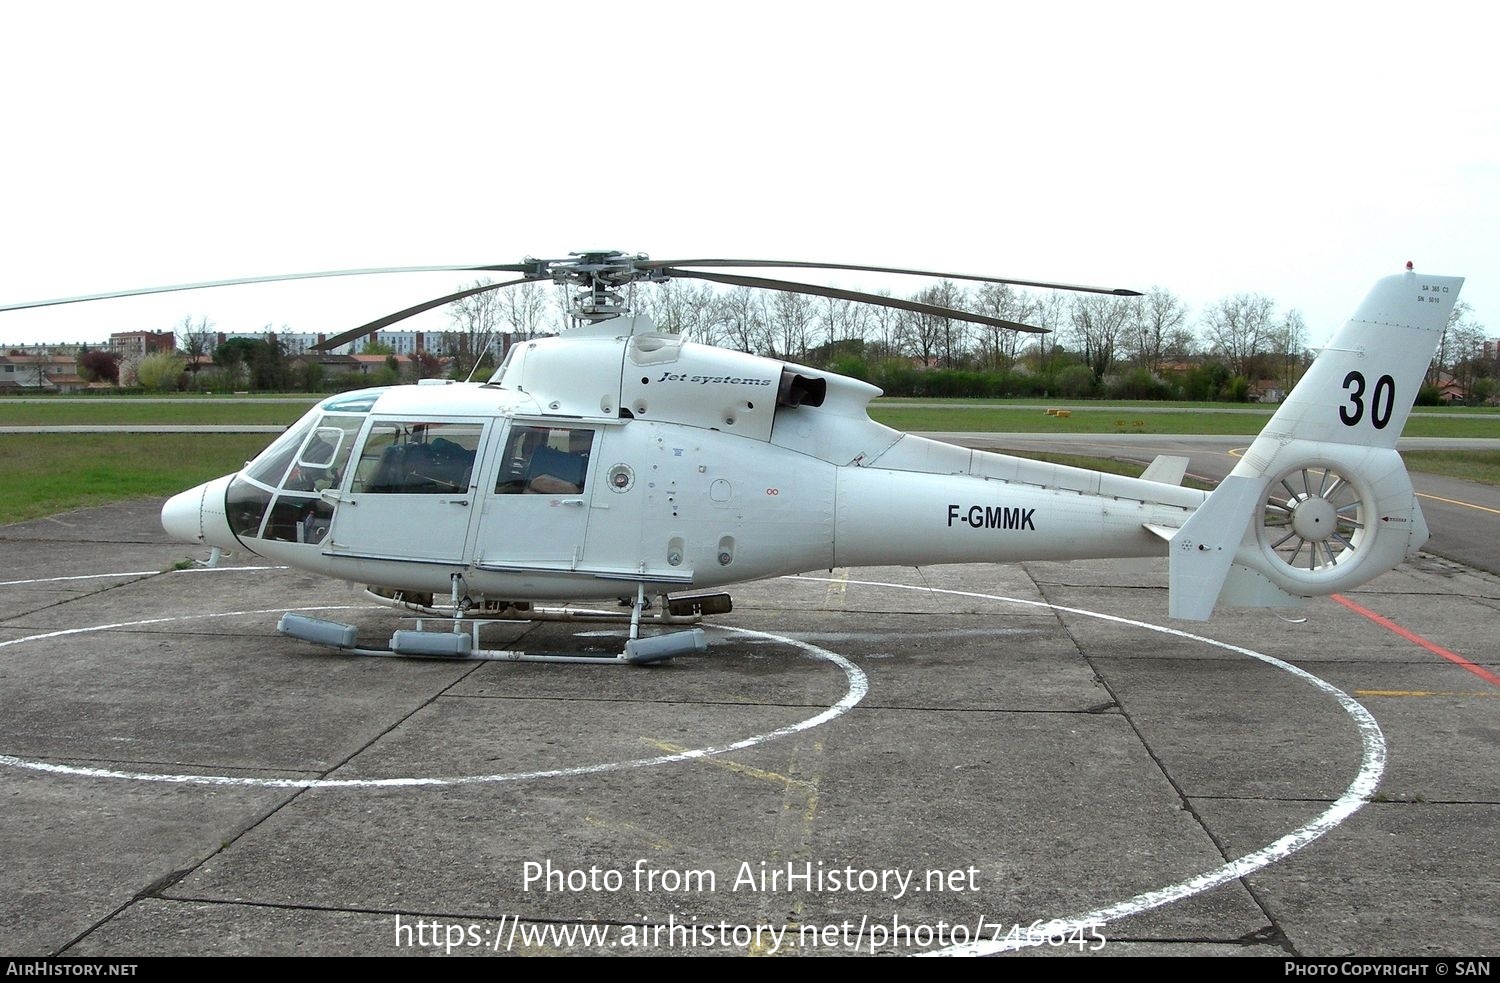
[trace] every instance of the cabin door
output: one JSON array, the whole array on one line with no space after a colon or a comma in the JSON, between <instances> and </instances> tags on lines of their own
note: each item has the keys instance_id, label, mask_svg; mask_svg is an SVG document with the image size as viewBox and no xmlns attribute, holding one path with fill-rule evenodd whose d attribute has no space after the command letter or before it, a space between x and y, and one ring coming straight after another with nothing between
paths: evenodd
<instances>
[{"instance_id":1,"label":"cabin door","mask_svg":"<svg viewBox=\"0 0 1500 983\"><path fill-rule=\"evenodd\" d=\"M443 563L465 563L471 524L477 510L476 485L487 428L485 420L376 419L372 420L347 489L340 493L327 549L333 555Z\"/></svg>"}]
</instances>

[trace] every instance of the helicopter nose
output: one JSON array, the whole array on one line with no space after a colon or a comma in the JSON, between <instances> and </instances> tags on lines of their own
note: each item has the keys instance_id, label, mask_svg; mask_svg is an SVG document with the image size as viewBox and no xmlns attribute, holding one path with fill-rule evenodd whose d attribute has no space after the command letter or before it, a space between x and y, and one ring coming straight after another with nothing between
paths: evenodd
<instances>
[{"instance_id":1,"label":"helicopter nose","mask_svg":"<svg viewBox=\"0 0 1500 983\"><path fill-rule=\"evenodd\" d=\"M206 485L201 485L171 497L162 508L161 519L163 528L174 540L203 543L201 524L201 506Z\"/></svg>"},{"instance_id":2,"label":"helicopter nose","mask_svg":"<svg viewBox=\"0 0 1500 983\"><path fill-rule=\"evenodd\" d=\"M236 542L227 522L225 496L227 487L234 475L227 475L173 496L163 505L161 519L164 530L175 540L232 548Z\"/></svg>"}]
</instances>

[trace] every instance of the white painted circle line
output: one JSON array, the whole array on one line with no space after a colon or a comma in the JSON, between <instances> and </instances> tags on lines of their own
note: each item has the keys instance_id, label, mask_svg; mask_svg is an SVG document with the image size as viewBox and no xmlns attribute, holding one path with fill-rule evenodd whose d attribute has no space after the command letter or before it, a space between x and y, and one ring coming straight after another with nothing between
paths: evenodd
<instances>
[{"instance_id":1,"label":"white painted circle line","mask_svg":"<svg viewBox=\"0 0 1500 983\"><path fill-rule=\"evenodd\" d=\"M1037 925L1033 938L1044 939L1080 932L1191 897L1263 869L1314 842L1359 810L1377 788L1384 771L1387 749L1380 727L1368 710L1343 691L1315 675L1272 656L1196 634L1123 617L1022 598L896 583L848 580L847 584L957 596L1050 609L1143 629L1198 642L1253 658L1300 678L1333 697L1354 722L1363 744L1361 768L1350 786L1323 814L1266 846L1193 878L1078 915L1052 919ZM866 674L843 657L806 642L769 633L726 626L727 630L787 644L840 667L850 683L843 698L819 714L783 728L724 745L701 748L651 758L531 772L443 778L333 779L262 779L234 776L166 775L61 765L0 755L0 764L45 773L165 783L274 788L356 788L476 784L583 775L649 767L737 751L816 727L843 715L868 694ZM266 614L287 610L275 609L158 618L56 631L0 642L0 648L25 642L91 632L200 619ZM1035 946L1040 942L1004 939L974 942L920 955L932 956L986 955ZM298 611L345 610L359 606L328 606L291 609ZM799 576L782 579L829 582L834 579Z\"/></svg>"},{"instance_id":2,"label":"white painted circle line","mask_svg":"<svg viewBox=\"0 0 1500 983\"><path fill-rule=\"evenodd\" d=\"M153 576L163 574L242 572L251 572L269 570L285 570L286 566L241 566L237 567L195 567L169 571L154 570L66 576L0 582L0 587L55 583L59 582Z\"/></svg>"},{"instance_id":3,"label":"white painted circle line","mask_svg":"<svg viewBox=\"0 0 1500 983\"><path fill-rule=\"evenodd\" d=\"M236 776L147 773L59 764L0 754L0 765L51 774L161 783L264 788L349 789L448 786L510 782L585 775L644 768L709 757L749 748L823 725L843 715L860 702L868 692L868 680L863 671L842 656L809 643L765 632L725 626L726 630L778 642L801 650L813 658L831 663L845 672L847 691L836 703L802 721L726 744L681 751L655 757L555 769L470 776L350 779L273 779ZM281 608L158 618L56 631L0 642L0 648L40 640L100 631L189 620L270 614L286 611L302 612L364 609L368 606L345 605L286 609Z\"/></svg>"},{"instance_id":4,"label":"white painted circle line","mask_svg":"<svg viewBox=\"0 0 1500 983\"><path fill-rule=\"evenodd\" d=\"M973 592L892 583L848 580L848 584L968 597L1045 608L1135 627L1198 642L1252 658L1289 673L1333 697L1354 722L1362 741L1362 765L1348 788L1323 814L1266 846L1193 878L1078 915L1052 919L1037 926L1031 937L1042 941L1004 940L977 941L917 955L926 956L986 955L1042 945L1048 937L1069 937L1116 920L1149 911L1204 892L1264 868L1311 844L1357 812L1378 788L1387 760L1387 745L1379 725L1366 708L1336 686L1290 663L1249 649L1177 629L1121 617L1039 601ZM801 576L784 579L830 582L833 578Z\"/></svg>"},{"instance_id":5,"label":"white painted circle line","mask_svg":"<svg viewBox=\"0 0 1500 983\"><path fill-rule=\"evenodd\" d=\"M130 571L115 573L65 576L0 582L0 587L52 583L58 582L152 576L161 572L157 570L149 571Z\"/></svg>"}]
</instances>

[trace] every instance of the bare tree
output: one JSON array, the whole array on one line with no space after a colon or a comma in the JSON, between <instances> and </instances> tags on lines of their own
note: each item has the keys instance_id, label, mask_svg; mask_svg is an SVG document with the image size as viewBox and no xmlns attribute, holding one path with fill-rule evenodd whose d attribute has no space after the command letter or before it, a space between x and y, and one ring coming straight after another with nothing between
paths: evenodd
<instances>
[{"instance_id":1,"label":"bare tree","mask_svg":"<svg viewBox=\"0 0 1500 983\"><path fill-rule=\"evenodd\" d=\"M720 313L718 291L710 284L701 282L687 286L682 292L682 310L680 316L680 330L691 339L706 344L717 344Z\"/></svg>"},{"instance_id":2,"label":"bare tree","mask_svg":"<svg viewBox=\"0 0 1500 983\"><path fill-rule=\"evenodd\" d=\"M737 287L719 296L719 317L722 323L725 342L728 346L752 354L764 337L767 320L765 299L762 293L745 287Z\"/></svg>"},{"instance_id":3,"label":"bare tree","mask_svg":"<svg viewBox=\"0 0 1500 983\"><path fill-rule=\"evenodd\" d=\"M1299 378L1307 342L1307 331L1304 317L1298 309L1290 309L1273 330L1270 343L1271 353L1276 356L1277 379L1283 392L1289 392Z\"/></svg>"},{"instance_id":4,"label":"bare tree","mask_svg":"<svg viewBox=\"0 0 1500 983\"><path fill-rule=\"evenodd\" d=\"M889 307L872 305L866 320L866 333L867 351L873 346L873 356L887 358L899 355L901 348L901 316L899 311ZM889 291L882 290L878 292L880 296L890 296Z\"/></svg>"},{"instance_id":5,"label":"bare tree","mask_svg":"<svg viewBox=\"0 0 1500 983\"><path fill-rule=\"evenodd\" d=\"M1034 298L1005 284L985 284L972 297L971 302L973 311L995 318L1027 323L1034 317L1037 305ZM995 369L1008 368L1018 358L1024 339L1024 332L986 325L979 328L979 353L983 364Z\"/></svg>"},{"instance_id":6,"label":"bare tree","mask_svg":"<svg viewBox=\"0 0 1500 983\"><path fill-rule=\"evenodd\" d=\"M1130 317L1126 324L1122 340L1124 351L1131 360L1153 373L1159 372L1171 338L1186 322L1187 308L1175 294L1160 286L1152 286L1145 294L1133 301Z\"/></svg>"},{"instance_id":7,"label":"bare tree","mask_svg":"<svg viewBox=\"0 0 1500 983\"><path fill-rule=\"evenodd\" d=\"M1470 309L1448 331L1451 337L1450 348L1454 381L1463 389L1466 398L1472 395L1475 381L1482 375L1483 349L1485 338L1485 326L1473 317Z\"/></svg>"},{"instance_id":8,"label":"bare tree","mask_svg":"<svg viewBox=\"0 0 1500 983\"><path fill-rule=\"evenodd\" d=\"M637 306L652 318L659 330L687 335L698 341L712 336L717 303L716 293L708 283L689 284L676 280L669 280L654 289L637 293Z\"/></svg>"},{"instance_id":9,"label":"bare tree","mask_svg":"<svg viewBox=\"0 0 1500 983\"><path fill-rule=\"evenodd\" d=\"M901 314L902 334L906 349L921 358L924 365L931 366L936 361L950 367L962 360L966 353L969 322L941 315L908 311ZM950 281L946 280L915 293L911 299L920 303L949 308L963 307L967 302L965 292Z\"/></svg>"},{"instance_id":10,"label":"bare tree","mask_svg":"<svg viewBox=\"0 0 1500 983\"><path fill-rule=\"evenodd\" d=\"M1256 359L1268 351L1276 324L1274 317L1274 301L1262 294L1237 294L1210 305L1203 315L1202 328L1211 350L1225 360L1231 372L1241 375L1249 375Z\"/></svg>"},{"instance_id":11,"label":"bare tree","mask_svg":"<svg viewBox=\"0 0 1500 983\"><path fill-rule=\"evenodd\" d=\"M195 322L191 315L186 315L175 328L178 349L186 356L188 369L195 382L201 361L210 356L215 346L214 325L203 315Z\"/></svg>"},{"instance_id":12,"label":"bare tree","mask_svg":"<svg viewBox=\"0 0 1500 983\"><path fill-rule=\"evenodd\" d=\"M1198 339L1196 335L1191 329L1184 325L1173 330L1167 337L1164 343L1162 353L1164 360L1169 359L1179 360L1189 358L1198 351Z\"/></svg>"},{"instance_id":13,"label":"bare tree","mask_svg":"<svg viewBox=\"0 0 1500 983\"><path fill-rule=\"evenodd\" d=\"M1036 327L1046 328L1048 333L1035 335L1035 351L1038 358L1043 361L1049 360L1054 353L1067 320L1067 301L1062 293L1055 291L1048 291L1039 297L1035 298L1032 316Z\"/></svg>"},{"instance_id":14,"label":"bare tree","mask_svg":"<svg viewBox=\"0 0 1500 983\"><path fill-rule=\"evenodd\" d=\"M21 371L23 385L28 378L31 385L40 389L45 389L51 386L50 380L47 373L47 368L51 352L34 349L34 354L27 356L31 361Z\"/></svg>"},{"instance_id":15,"label":"bare tree","mask_svg":"<svg viewBox=\"0 0 1500 983\"><path fill-rule=\"evenodd\" d=\"M777 290L769 305L770 315L767 334L767 347L772 354L783 358L802 359L809 348L817 316L816 305L808 295Z\"/></svg>"},{"instance_id":16,"label":"bare tree","mask_svg":"<svg viewBox=\"0 0 1500 983\"><path fill-rule=\"evenodd\" d=\"M1460 335L1468 333L1469 325L1475 323L1472 308L1466 300L1459 300L1452 310L1445 324L1436 352L1428 370L1427 385L1438 386L1441 381L1440 377L1443 372L1452 375L1457 362L1465 356L1457 342Z\"/></svg>"},{"instance_id":17,"label":"bare tree","mask_svg":"<svg viewBox=\"0 0 1500 983\"><path fill-rule=\"evenodd\" d=\"M675 303L676 281L669 280L659 284L641 284L636 286L633 297L633 309L635 313L649 317L660 328L668 330L665 326L670 318L670 313Z\"/></svg>"},{"instance_id":18,"label":"bare tree","mask_svg":"<svg viewBox=\"0 0 1500 983\"><path fill-rule=\"evenodd\" d=\"M820 317L824 330L827 343L831 345L839 342L853 340L862 338L869 308L864 304L841 298L828 297L819 300Z\"/></svg>"},{"instance_id":19,"label":"bare tree","mask_svg":"<svg viewBox=\"0 0 1500 983\"><path fill-rule=\"evenodd\" d=\"M547 311L547 300L545 288L539 282L531 281L498 291L502 321L509 325L516 340L528 340L543 332Z\"/></svg>"},{"instance_id":20,"label":"bare tree","mask_svg":"<svg viewBox=\"0 0 1500 983\"><path fill-rule=\"evenodd\" d=\"M729 315L723 294L714 288L704 292L705 304L697 311L693 326L684 334L688 339L700 344L721 347L732 347L730 332Z\"/></svg>"},{"instance_id":21,"label":"bare tree","mask_svg":"<svg viewBox=\"0 0 1500 983\"><path fill-rule=\"evenodd\" d=\"M443 333L444 353L456 360L455 369L461 373L469 373L482 362L491 349L491 345L503 320L502 302L494 289L473 294L448 304L448 315L453 328ZM485 286L495 281L485 277L459 289Z\"/></svg>"},{"instance_id":22,"label":"bare tree","mask_svg":"<svg viewBox=\"0 0 1500 983\"><path fill-rule=\"evenodd\" d=\"M1070 343L1078 348L1086 364L1096 379L1102 379L1113 363L1117 346L1132 312L1133 304L1126 298L1094 294L1075 296L1068 305Z\"/></svg>"},{"instance_id":23,"label":"bare tree","mask_svg":"<svg viewBox=\"0 0 1500 983\"><path fill-rule=\"evenodd\" d=\"M939 323L944 365L953 367L961 363L967 356L970 322L955 318L941 317ZM968 306L967 291L950 281L944 280L938 284L919 293L916 298L922 302L955 309Z\"/></svg>"},{"instance_id":24,"label":"bare tree","mask_svg":"<svg viewBox=\"0 0 1500 983\"><path fill-rule=\"evenodd\" d=\"M899 312L899 334L902 350L912 357L919 358L924 366L931 367L936 359L937 353L940 349L940 340L939 319L931 315L903 310Z\"/></svg>"}]
</instances>

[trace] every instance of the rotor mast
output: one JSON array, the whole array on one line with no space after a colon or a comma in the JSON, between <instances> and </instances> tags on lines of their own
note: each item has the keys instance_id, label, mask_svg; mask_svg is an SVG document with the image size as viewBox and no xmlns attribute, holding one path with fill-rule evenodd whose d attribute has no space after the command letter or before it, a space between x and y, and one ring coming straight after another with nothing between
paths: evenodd
<instances>
[{"instance_id":1,"label":"rotor mast","mask_svg":"<svg viewBox=\"0 0 1500 983\"><path fill-rule=\"evenodd\" d=\"M628 254L617 250L605 251L570 252L568 260L558 260L545 264L546 272L556 283L575 286L575 290L568 295L568 315L578 327L585 323L594 324L630 313L630 303L622 290L639 280L665 282L669 277L661 270L640 268L649 257L645 253Z\"/></svg>"}]
</instances>

